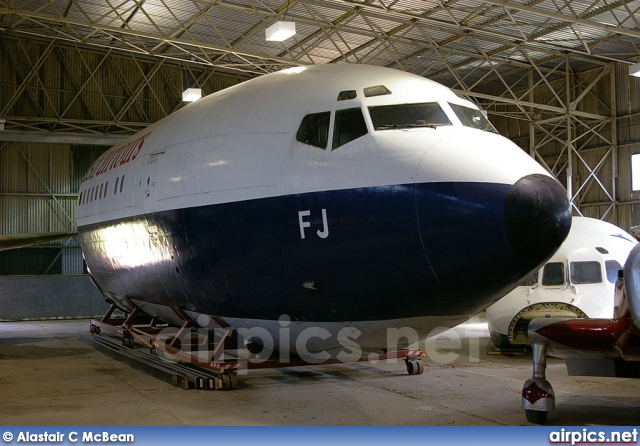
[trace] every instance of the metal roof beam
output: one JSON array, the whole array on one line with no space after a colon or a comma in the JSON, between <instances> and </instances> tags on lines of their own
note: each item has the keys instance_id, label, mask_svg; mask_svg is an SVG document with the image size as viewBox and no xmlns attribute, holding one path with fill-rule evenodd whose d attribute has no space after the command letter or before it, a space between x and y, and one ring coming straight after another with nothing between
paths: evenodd
<instances>
[{"instance_id":1,"label":"metal roof beam","mask_svg":"<svg viewBox=\"0 0 640 446\"><path fill-rule=\"evenodd\" d=\"M89 145L112 146L127 139L128 135L100 134L64 132L26 131L0 131L0 141L7 142L45 143L76 144Z\"/></svg>"}]
</instances>

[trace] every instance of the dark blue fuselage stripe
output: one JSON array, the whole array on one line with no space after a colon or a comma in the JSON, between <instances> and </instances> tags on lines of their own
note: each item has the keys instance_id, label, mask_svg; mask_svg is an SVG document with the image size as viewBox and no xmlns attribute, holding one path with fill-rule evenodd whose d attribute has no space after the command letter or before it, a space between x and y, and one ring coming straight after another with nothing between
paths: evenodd
<instances>
[{"instance_id":1,"label":"dark blue fuselage stripe","mask_svg":"<svg viewBox=\"0 0 640 446\"><path fill-rule=\"evenodd\" d=\"M398 185L301 194L166 211L79 228L85 258L95 280L104 293L226 317L276 320L284 313L299 321L347 321L392 319L409 317L474 314L513 287L537 265L530 265L514 253L505 237L503 224L504 204L510 185L475 183L427 183L415 185ZM147 250L143 262L135 262L127 246ZM126 229L135 225L156 228L150 237ZM104 231L109 227L119 227L119 231ZM116 233L125 239L109 239Z\"/></svg>"}]
</instances>

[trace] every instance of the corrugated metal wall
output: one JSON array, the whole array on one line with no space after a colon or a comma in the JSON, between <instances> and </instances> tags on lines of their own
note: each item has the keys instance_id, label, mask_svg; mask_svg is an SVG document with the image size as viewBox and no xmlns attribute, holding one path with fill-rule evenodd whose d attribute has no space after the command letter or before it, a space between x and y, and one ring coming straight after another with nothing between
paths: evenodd
<instances>
[{"instance_id":1,"label":"corrugated metal wall","mask_svg":"<svg viewBox=\"0 0 640 446\"><path fill-rule=\"evenodd\" d=\"M602 218L627 230L633 226L640 225L640 192L631 192L631 154L640 153L640 79L628 76L628 64L612 64L597 70L571 74L568 86L562 72L542 83L536 72L531 78L537 86L524 100L554 106L565 107L559 98L565 101L568 87L570 100L575 102L573 110L606 117L602 119L579 117L573 112L571 119L571 137L573 150L577 153L572 157L573 173L572 187L576 206L583 215L595 218ZM525 114L514 106L504 106L500 109L493 106L491 118L500 132L514 141L527 152L531 153L531 131L533 127L535 150L565 187L568 167L567 146L568 129L566 116L560 113L527 110Z\"/></svg>"},{"instance_id":2,"label":"corrugated metal wall","mask_svg":"<svg viewBox=\"0 0 640 446\"><path fill-rule=\"evenodd\" d=\"M640 192L632 192L631 187L631 154L640 153L640 78L628 76L628 65L619 65L616 70L616 81L617 123L619 171L618 182L618 198L622 204L621 217L631 226L640 226Z\"/></svg>"},{"instance_id":3,"label":"corrugated metal wall","mask_svg":"<svg viewBox=\"0 0 640 446\"><path fill-rule=\"evenodd\" d=\"M118 133L131 134L162 118L182 106L181 93L185 87L201 86L205 95L241 82L239 77L213 72L211 68L191 67L171 61L159 60L109 51L99 51L63 45L57 42L49 43L0 36L0 118L7 120L7 130L76 132L84 129L101 133ZM107 147L84 145L8 142L0 143L0 234L18 234L74 230L77 193L83 176L90 166ZM60 242L53 242L36 247L0 252L0 275L59 274L81 274L86 273L77 237Z\"/></svg>"},{"instance_id":4,"label":"corrugated metal wall","mask_svg":"<svg viewBox=\"0 0 640 446\"><path fill-rule=\"evenodd\" d=\"M7 234L40 233L63 231L73 231L75 227L75 210L77 193L81 179L90 165L107 147L58 144L14 143L4 143L0 150L0 233ZM85 273L77 236L66 241L46 243L40 246L0 252L0 275L51 274L80 274Z\"/></svg>"}]
</instances>

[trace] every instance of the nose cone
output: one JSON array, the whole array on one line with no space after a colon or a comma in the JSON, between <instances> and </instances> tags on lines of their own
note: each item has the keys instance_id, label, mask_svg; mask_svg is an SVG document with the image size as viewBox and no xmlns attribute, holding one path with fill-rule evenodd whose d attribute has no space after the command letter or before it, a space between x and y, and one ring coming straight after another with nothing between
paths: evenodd
<instances>
[{"instance_id":1,"label":"nose cone","mask_svg":"<svg viewBox=\"0 0 640 446\"><path fill-rule=\"evenodd\" d=\"M571 223L571 211L569 201L563 188L553 179L544 175L534 174L522 178L511 187L505 203L504 218L505 234L511 246L518 255L534 264L543 261L558 249L568 234Z\"/></svg>"},{"instance_id":2,"label":"nose cone","mask_svg":"<svg viewBox=\"0 0 640 446\"><path fill-rule=\"evenodd\" d=\"M431 288L430 293L454 306L459 306L460 314L475 314L507 293L538 268L558 249L568 234L571 223L570 205L562 186L550 177L538 173L526 175L512 184L480 182L434 183L416 185L416 204L420 235L426 261L425 276L438 285Z\"/></svg>"}]
</instances>

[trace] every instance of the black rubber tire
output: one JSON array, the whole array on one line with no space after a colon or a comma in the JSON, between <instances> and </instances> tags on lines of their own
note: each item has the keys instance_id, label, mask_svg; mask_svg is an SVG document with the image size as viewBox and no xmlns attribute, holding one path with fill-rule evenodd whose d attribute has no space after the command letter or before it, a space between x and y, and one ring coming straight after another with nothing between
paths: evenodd
<instances>
[{"instance_id":1,"label":"black rubber tire","mask_svg":"<svg viewBox=\"0 0 640 446\"><path fill-rule=\"evenodd\" d=\"M546 411L539 411L527 409L525 409L525 411L526 417L528 422L541 425L546 423L548 412Z\"/></svg>"}]
</instances>

